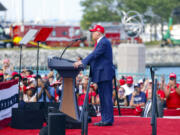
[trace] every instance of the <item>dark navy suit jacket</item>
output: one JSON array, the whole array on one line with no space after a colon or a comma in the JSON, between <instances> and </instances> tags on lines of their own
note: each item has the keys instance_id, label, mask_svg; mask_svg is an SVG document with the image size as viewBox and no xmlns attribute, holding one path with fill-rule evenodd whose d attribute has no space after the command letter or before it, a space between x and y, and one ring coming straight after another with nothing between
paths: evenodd
<instances>
[{"instance_id":1,"label":"dark navy suit jacket","mask_svg":"<svg viewBox=\"0 0 180 135\"><path fill-rule=\"evenodd\" d=\"M89 63L90 67L90 75L92 78L92 82L96 82L96 83L104 81L112 80L113 76L114 76L113 63L112 49L110 41L105 37L103 37L99 42L96 47L94 51L87 56L86 58L82 60L82 62L85 68Z\"/></svg>"}]
</instances>

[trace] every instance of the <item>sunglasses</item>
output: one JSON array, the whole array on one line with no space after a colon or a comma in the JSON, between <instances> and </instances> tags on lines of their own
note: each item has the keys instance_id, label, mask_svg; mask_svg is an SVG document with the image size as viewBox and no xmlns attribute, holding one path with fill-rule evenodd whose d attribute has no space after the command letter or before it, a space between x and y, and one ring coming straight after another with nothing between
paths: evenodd
<instances>
[{"instance_id":1,"label":"sunglasses","mask_svg":"<svg viewBox=\"0 0 180 135\"><path fill-rule=\"evenodd\" d=\"M175 80L175 78L171 77L170 80Z\"/></svg>"}]
</instances>

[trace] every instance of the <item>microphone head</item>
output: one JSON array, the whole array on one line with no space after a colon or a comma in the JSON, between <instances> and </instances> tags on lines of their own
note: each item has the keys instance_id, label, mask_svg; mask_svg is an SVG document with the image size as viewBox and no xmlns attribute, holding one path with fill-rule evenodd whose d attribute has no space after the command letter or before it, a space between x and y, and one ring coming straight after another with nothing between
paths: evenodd
<instances>
[{"instance_id":1,"label":"microphone head","mask_svg":"<svg viewBox=\"0 0 180 135\"><path fill-rule=\"evenodd\" d=\"M86 36L79 39L82 41L82 42L88 39L87 38Z\"/></svg>"}]
</instances>

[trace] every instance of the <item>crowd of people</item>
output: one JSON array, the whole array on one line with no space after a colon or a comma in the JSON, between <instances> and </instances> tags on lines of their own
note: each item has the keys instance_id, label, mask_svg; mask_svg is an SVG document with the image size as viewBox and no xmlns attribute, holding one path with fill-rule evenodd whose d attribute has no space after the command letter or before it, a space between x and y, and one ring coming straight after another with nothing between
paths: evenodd
<instances>
[{"instance_id":1,"label":"crowd of people","mask_svg":"<svg viewBox=\"0 0 180 135\"><path fill-rule=\"evenodd\" d=\"M34 74L32 70L22 69L21 73L15 72L11 64L9 59L5 59L3 62L3 66L0 70L0 82L5 82L14 79L20 80L20 101L29 102L60 102L62 94L62 86L63 78L58 74L59 73L55 74L52 69L47 75L37 76ZM122 76L121 80L117 80L117 89L119 105L122 106L129 106L135 108L140 108L145 107L146 103L150 100L152 100L152 80L145 78L141 79L135 84L132 76ZM157 86L157 99L162 103L164 107L171 108L180 108L180 86L176 81L177 77L175 73L169 73L169 80L167 84L165 83L165 79L162 77L160 81L158 81ZM82 108L86 93L88 85L89 77L81 72L76 76L76 85L75 89L77 97L78 104L80 109ZM89 96L89 103L93 105L96 111L99 112L101 107L99 106L100 102L98 91L98 85L95 83L91 83L90 87ZM115 90L113 92L113 99L111 99L116 107L118 104ZM116 87L113 85L114 89Z\"/></svg>"}]
</instances>

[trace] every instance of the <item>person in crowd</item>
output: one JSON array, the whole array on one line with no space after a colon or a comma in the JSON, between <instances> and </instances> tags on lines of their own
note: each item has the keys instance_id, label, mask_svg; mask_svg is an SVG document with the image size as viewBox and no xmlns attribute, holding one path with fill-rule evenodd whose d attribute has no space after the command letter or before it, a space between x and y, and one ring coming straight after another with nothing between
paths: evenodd
<instances>
[{"instance_id":1,"label":"person in crowd","mask_svg":"<svg viewBox=\"0 0 180 135\"><path fill-rule=\"evenodd\" d=\"M164 113L164 104L166 100L164 91L163 91L161 86L159 82L157 82L156 96L157 98L157 113L158 115L156 116L161 117L163 117ZM148 88L146 92L147 101L146 104L144 108L144 111L143 116L146 117L151 117L152 115L152 82L150 79ZM161 85L163 82L164 81L161 81Z\"/></svg>"},{"instance_id":2,"label":"person in crowd","mask_svg":"<svg viewBox=\"0 0 180 135\"><path fill-rule=\"evenodd\" d=\"M125 95L127 99L129 105L129 99L128 101L130 94L132 94L134 91L133 78L132 76L128 76L126 79L126 84L125 84L122 86L120 87L124 88L125 91Z\"/></svg>"},{"instance_id":3,"label":"person in crowd","mask_svg":"<svg viewBox=\"0 0 180 135\"><path fill-rule=\"evenodd\" d=\"M38 78L38 96L37 94L38 98L38 102L50 102L54 101L54 95L55 91L54 93L54 88L50 87L48 83L49 82L44 82L40 76Z\"/></svg>"},{"instance_id":4,"label":"person in crowd","mask_svg":"<svg viewBox=\"0 0 180 135\"><path fill-rule=\"evenodd\" d=\"M93 84L91 84L90 87L89 94L90 98L89 99L89 103L93 104L94 106L96 102L95 99L96 95L95 88Z\"/></svg>"},{"instance_id":5,"label":"person in crowd","mask_svg":"<svg viewBox=\"0 0 180 135\"><path fill-rule=\"evenodd\" d=\"M22 69L21 73L20 74L22 78L26 78L26 69Z\"/></svg>"},{"instance_id":6,"label":"person in crowd","mask_svg":"<svg viewBox=\"0 0 180 135\"><path fill-rule=\"evenodd\" d=\"M160 102L165 103L166 102L166 98L164 90L165 83L165 79L163 75L161 78L161 83L157 82L157 97L162 101Z\"/></svg>"},{"instance_id":7,"label":"person in crowd","mask_svg":"<svg viewBox=\"0 0 180 135\"><path fill-rule=\"evenodd\" d=\"M163 89L161 89L160 84L161 83L157 82L157 90L156 94L157 96L157 109L158 117L163 117L164 113L164 106L166 102L166 99L165 94Z\"/></svg>"},{"instance_id":8,"label":"person in crowd","mask_svg":"<svg viewBox=\"0 0 180 135\"><path fill-rule=\"evenodd\" d=\"M28 80L27 83L28 81L28 86L35 87L36 87L36 82L35 78L31 77L33 78L28 78Z\"/></svg>"},{"instance_id":9,"label":"person in crowd","mask_svg":"<svg viewBox=\"0 0 180 135\"><path fill-rule=\"evenodd\" d=\"M4 74L2 73L0 73L0 82L4 82Z\"/></svg>"},{"instance_id":10,"label":"person in crowd","mask_svg":"<svg viewBox=\"0 0 180 135\"><path fill-rule=\"evenodd\" d=\"M146 98L147 100L151 100L152 98L152 80L151 79L146 81L148 83L145 83L146 87L145 94L146 92Z\"/></svg>"},{"instance_id":11,"label":"person in crowd","mask_svg":"<svg viewBox=\"0 0 180 135\"><path fill-rule=\"evenodd\" d=\"M137 82L140 84L140 88L142 92L144 92L144 88L143 90L144 86L144 81L145 80L141 79Z\"/></svg>"},{"instance_id":12,"label":"person in crowd","mask_svg":"<svg viewBox=\"0 0 180 135\"><path fill-rule=\"evenodd\" d=\"M165 88L164 93L165 91L166 100L166 104L167 108L175 108L173 109L178 108L180 108L180 87L178 83L176 81L177 78L175 73L170 73L169 78L169 80L168 85L163 88Z\"/></svg>"},{"instance_id":13,"label":"person in crowd","mask_svg":"<svg viewBox=\"0 0 180 135\"><path fill-rule=\"evenodd\" d=\"M52 87L54 88L54 98L55 102L59 102L61 98L62 93L62 89L60 89L60 86L62 82L58 81L56 81L52 83L51 86Z\"/></svg>"},{"instance_id":14,"label":"person in crowd","mask_svg":"<svg viewBox=\"0 0 180 135\"><path fill-rule=\"evenodd\" d=\"M53 83L55 79L54 80L54 76L50 76L49 75L48 80L45 79L44 81L48 81L51 85Z\"/></svg>"},{"instance_id":15,"label":"person in crowd","mask_svg":"<svg viewBox=\"0 0 180 135\"><path fill-rule=\"evenodd\" d=\"M122 85L126 84L126 82L125 77L122 77L119 81L120 86L124 86Z\"/></svg>"},{"instance_id":16,"label":"person in crowd","mask_svg":"<svg viewBox=\"0 0 180 135\"><path fill-rule=\"evenodd\" d=\"M50 71L48 75L48 78L54 77L54 73L53 69L50 69Z\"/></svg>"},{"instance_id":17,"label":"person in crowd","mask_svg":"<svg viewBox=\"0 0 180 135\"><path fill-rule=\"evenodd\" d=\"M21 81L21 77L17 72L13 72L12 75L12 79L15 80L19 80L20 79Z\"/></svg>"},{"instance_id":18,"label":"person in crowd","mask_svg":"<svg viewBox=\"0 0 180 135\"><path fill-rule=\"evenodd\" d=\"M0 69L0 73L3 73L3 69Z\"/></svg>"},{"instance_id":19,"label":"person in crowd","mask_svg":"<svg viewBox=\"0 0 180 135\"><path fill-rule=\"evenodd\" d=\"M21 89L23 92L24 94L26 89L26 88L28 85L28 79L27 78L23 78L22 81Z\"/></svg>"},{"instance_id":20,"label":"person in crowd","mask_svg":"<svg viewBox=\"0 0 180 135\"><path fill-rule=\"evenodd\" d=\"M124 88L120 87L118 90L118 94L119 104L121 106L127 106L128 105L126 95L125 97L125 92ZM114 102L115 106L119 105L117 103L117 102L116 98Z\"/></svg>"},{"instance_id":21,"label":"person in crowd","mask_svg":"<svg viewBox=\"0 0 180 135\"><path fill-rule=\"evenodd\" d=\"M25 75L27 78L32 78L33 72L32 70L26 70Z\"/></svg>"},{"instance_id":22,"label":"person in crowd","mask_svg":"<svg viewBox=\"0 0 180 135\"><path fill-rule=\"evenodd\" d=\"M84 76L82 80L82 89L83 90L79 89L78 102L78 104L81 111L82 109L82 108L84 101L87 89L88 85L88 76ZM90 97L91 98L90 93L89 92L89 99L87 100L91 101Z\"/></svg>"},{"instance_id":23,"label":"person in crowd","mask_svg":"<svg viewBox=\"0 0 180 135\"><path fill-rule=\"evenodd\" d=\"M10 64L10 60L8 59L4 59L3 64L3 72L5 76L4 77L5 79L10 78L13 71L14 71L14 67Z\"/></svg>"},{"instance_id":24,"label":"person in crowd","mask_svg":"<svg viewBox=\"0 0 180 135\"><path fill-rule=\"evenodd\" d=\"M60 74L57 72L56 75L56 80L60 80L61 78Z\"/></svg>"},{"instance_id":25,"label":"person in crowd","mask_svg":"<svg viewBox=\"0 0 180 135\"><path fill-rule=\"evenodd\" d=\"M143 80L143 84L141 86L141 91L145 93L146 93L146 90L153 85L150 84L152 84L152 80L148 78L144 78L144 79L139 80L140 85Z\"/></svg>"},{"instance_id":26,"label":"person in crowd","mask_svg":"<svg viewBox=\"0 0 180 135\"><path fill-rule=\"evenodd\" d=\"M36 99L35 87L29 86L26 88L26 91L23 96L23 101L26 102L36 102L37 100L36 101L37 97Z\"/></svg>"},{"instance_id":27,"label":"person in crowd","mask_svg":"<svg viewBox=\"0 0 180 135\"><path fill-rule=\"evenodd\" d=\"M93 93L94 97L94 103L96 110L97 115L100 116L100 100L98 92L98 85L95 83L94 83L90 86L93 88L94 94Z\"/></svg>"},{"instance_id":28,"label":"person in crowd","mask_svg":"<svg viewBox=\"0 0 180 135\"><path fill-rule=\"evenodd\" d=\"M141 92L140 85L139 84L135 84L134 87L134 91L129 97L130 105L131 107L135 107L139 106L140 107L144 107L146 102L146 96L144 92Z\"/></svg>"},{"instance_id":29,"label":"person in crowd","mask_svg":"<svg viewBox=\"0 0 180 135\"><path fill-rule=\"evenodd\" d=\"M83 74L81 74L81 71L76 77L76 84L75 91L77 95L78 98L78 95L82 93L82 82Z\"/></svg>"},{"instance_id":30,"label":"person in crowd","mask_svg":"<svg viewBox=\"0 0 180 135\"><path fill-rule=\"evenodd\" d=\"M92 32L92 39L98 44L95 44L95 47L92 53L90 53L87 57L82 60L78 61L74 63L74 67L77 68L81 65L83 65L84 69L89 63L90 65L90 75L92 79L92 83L93 82L97 83L98 87L98 91L100 99L101 109L101 116L102 120L99 122L93 124L96 126L108 126L112 125L114 121L113 112L112 92L113 92L112 80L114 76L115 72L113 68L113 64L112 49L110 41L103 35L105 31L104 32L104 27L103 27L100 25L94 25L96 26L92 29L90 29L90 32Z\"/></svg>"}]
</instances>

